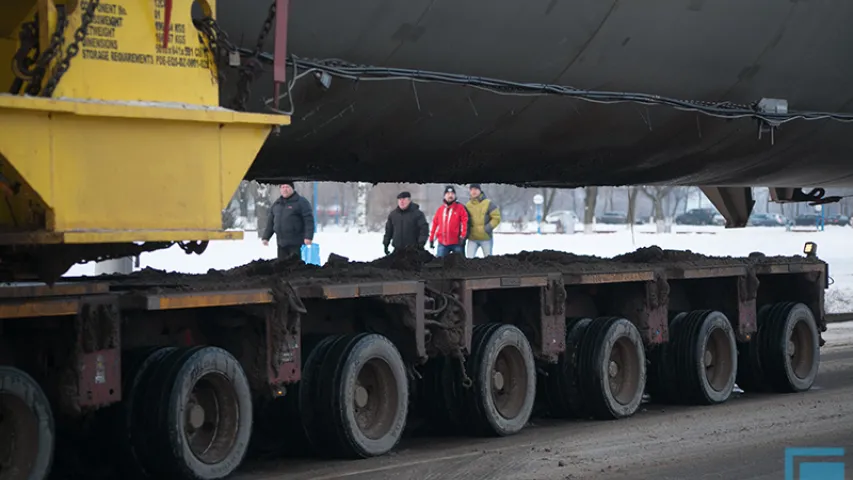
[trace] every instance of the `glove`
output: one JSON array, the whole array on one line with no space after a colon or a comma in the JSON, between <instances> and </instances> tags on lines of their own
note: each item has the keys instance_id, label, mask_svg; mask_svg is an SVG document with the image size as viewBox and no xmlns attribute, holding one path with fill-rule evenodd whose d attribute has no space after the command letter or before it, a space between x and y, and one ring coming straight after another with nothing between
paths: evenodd
<instances>
[{"instance_id":1,"label":"glove","mask_svg":"<svg viewBox=\"0 0 853 480\"><path fill-rule=\"evenodd\" d=\"M384 249L385 255L390 255L389 246L390 245L384 245Z\"/></svg>"},{"instance_id":2,"label":"glove","mask_svg":"<svg viewBox=\"0 0 853 480\"><path fill-rule=\"evenodd\" d=\"M434 249L435 247L434 240L431 240L429 243L429 247L430 249Z\"/></svg>"}]
</instances>

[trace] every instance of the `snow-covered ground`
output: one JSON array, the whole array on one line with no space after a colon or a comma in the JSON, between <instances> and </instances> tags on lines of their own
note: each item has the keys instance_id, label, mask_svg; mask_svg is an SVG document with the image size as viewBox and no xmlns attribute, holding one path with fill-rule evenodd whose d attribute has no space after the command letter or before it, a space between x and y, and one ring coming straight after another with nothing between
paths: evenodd
<instances>
[{"instance_id":1,"label":"snow-covered ground","mask_svg":"<svg viewBox=\"0 0 853 480\"><path fill-rule=\"evenodd\" d=\"M833 313L853 311L853 228L828 226L825 231L787 231L783 228L764 228L726 229L719 227L673 227L673 233L655 234L653 226L645 225L635 227L633 233L624 226L602 226L596 234L548 235L499 233L495 237L494 254L503 254L550 249L608 257L628 252L640 247L656 245L666 249L688 249L699 253L718 256L744 256L755 251L761 251L768 255L801 255L804 242L811 241L818 243L818 256L829 263L832 282L826 297L827 311ZM176 247L165 250L143 254L140 259L140 268L150 267L171 271L202 273L210 269L225 269L256 260L276 257L274 247L263 247L255 232L245 232L243 241L213 241L203 255L188 255ZM321 259L324 263L331 252L359 261L370 261L383 255L382 233L359 234L332 227L316 233L315 242L320 245ZM67 275L94 275L94 263L75 266Z\"/></svg>"}]
</instances>

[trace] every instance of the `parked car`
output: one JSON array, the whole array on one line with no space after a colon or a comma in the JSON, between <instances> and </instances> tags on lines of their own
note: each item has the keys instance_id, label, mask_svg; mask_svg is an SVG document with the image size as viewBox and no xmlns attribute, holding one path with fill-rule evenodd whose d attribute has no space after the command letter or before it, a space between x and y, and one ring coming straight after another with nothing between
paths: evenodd
<instances>
[{"instance_id":1,"label":"parked car","mask_svg":"<svg viewBox=\"0 0 853 480\"><path fill-rule=\"evenodd\" d=\"M626 224L628 220L626 214L622 212L605 212L600 216L596 217L596 222L600 224Z\"/></svg>"},{"instance_id":2,"label":"parked car","mask_svg":"<svg viewBox=\"0 0 853 480\"><path fill-rule=\"evenodd\" d=\"M846 215L840 214L833 214L835 215L827 216L825 220L825 224L829 225L848 226L850 225L850 217Z\"/></svg>"},{"instance_id":3,"label":"parked car","mask_svg":"<svg viewBox=\"0 0 853 480\"><path fill-rule=\"evenodd\" d=\"M579 218L574 211L562 210L560 211L555 211L548 214L545 218L545 223L555 223L558 221L565 221L565 219L570 218L576 222L576 223L580 223Z\"/></svg>"},{"instance_id":4,"label":"parked car","mask_svg":"<svg viewBox=\"0 0 853 480\"><path fill-rule=\"evenodd\" d=\"M715 225L714 217L719 214L713 208L701 208L697 209L692 209L683 214L676 216L675 223L679 225Z\"/></svg>"},{"instance_id":5,"label":"parked car","mask_svg":"<svg viewBox=\"0 0 853 480\"><path fill-rule=\"evenodd\" d=\"M800 215L795 218L794 223L797 226L818 226L820 219L820 215L815 213L809 213Z\"/></svg>"},{"instance_id":6,"label":"parked car","mask_svg":"<svg viewBox=\"0 0 853 480\"><path fill-rule=\"evenodd\" d=\"M726 225L726 221L724 217L720 214L718 213L713 216L712 221L714 225L720 226L724 226Z\"/></svg>"},{"instance_id":7,"label":"parked car","mask_svg":"<svg viewBox=\"0 0 853 480\"><path fill-rule=\"evenodd\" d=\"M791 223L789 219L780 214L772 213L754 213L749 217L748 226L763 226L767 227L772 226L785 226Z\"/></svg>"},{"instance_id":8,"label":"parked car","mask_svg":"<svg viewBox=\"0 0 853 480\"><path fill-rule=\"evenodd\" d=\"M572 232L568 229L574 229L574 225L582 223L574 211L563 210L549 213L545 218L545 223L557 225L557 232L566 231Z\"/></svg>"}]
</instances>

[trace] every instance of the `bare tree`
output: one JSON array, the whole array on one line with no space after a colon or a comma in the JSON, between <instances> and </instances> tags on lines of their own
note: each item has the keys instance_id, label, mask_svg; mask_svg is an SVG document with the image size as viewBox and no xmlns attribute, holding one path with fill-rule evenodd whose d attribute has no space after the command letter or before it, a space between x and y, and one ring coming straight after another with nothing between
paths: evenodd
<instances>
[{"instance_id":1,"label":"bare tree","mask_svg":"<svg viewBox=\"0 0 853 480\"><path fill-rule=\"evenodd\" d=\"M674 217L678 213L679 208L682 204L686 205L686 203L689 197L692 187L673 187L671 193L672 202L670 204L670 211L669 213L670 217Z\"/></svg>"},{"instance_id":2,"label":"bare tree","mask_svg":"<svg viewBox=\"0 0 853 480\"><path fill-rule=\"evenodd\" d=\"M665 217L663 205L664 200L672 191L674 187L666 186L645 186L640 187L643 194L653 202L653 214L655 222L657 225L657 233L664 233L665 227Z\"/></svg>"},{"instance_id":3,"label":"bare tree","mask_svg":"<svg viewBox=\"0 0 853 480\"><path fill-rule=\"evenodd\" d=\"M493 184L483 185L483 188L489 198L500 208L501 212L509 214L520 204L524 202L527 197L527 190L514 186L515 185Z\"/></svg>"},{"instance_id":4,"label":"bare tree","mask_svg":"<svg viewBox=\"0 0 853 480\"><path fill-rule=\"evenodd\" d=\"M614 199L617 187L607 187L607 199L605 205L606 211L614 211Z\"/></svg>"},{"instance_id":5,"label":"bare tree","mask_svg":"<svg viewBox=\"0 0 853 480\"><path fill-rule=\"evenodd\" d=\"M254 194L255 213L257 224L257 229L260 235L262 234L266 224L270 209L273 200L272 193L274 190L270 184L261 184L253 181L254 186L253 190Z\"/></svg>"},{"instance_id":6,"label":"bare tree","mask_svg":"<svg viewBox=\"0 0 853 480\"><path fill-rule=\"evenodd\" d=\"M598 194L598 187L594 186L585 188L584 217L584 233L592 233Z\"/></svg>"},{"instance_id":7,"label":"bare tree","mask_svg":"<svg viewBox=\"0 0 853 480\"><path fill-rule=\"evenodd\" d=\"M636 210L637 203L637 199L640 189L640 187L633 186L628 188L628 205L627 218L629 225L633 225L636 221L637 209Z\"/></svg>"},{"instance_id":8,"label":"bare tree","mask_svg":"<svg viewBox=\"0 0 853 480\"><path fill-rule=\"evenodd\" d=\"M372 184L365 182L359 182L358 186L356 214L356 224L358 229L358 233L362 234L368 232L368 224L367 211L369 192Z\"/></svg>"},{"instance_id":9,"label":"bare tree","mask_svg":"<svg viewBox=\"0 0 853 480\"><path fill-rule=\"evenodd\" d=\"M553 206L556 194L558 190L555 188L542 188L542 195L544 199L543 206L542 214L543 220L549 214Z\"/></svg>"}]
</instances>

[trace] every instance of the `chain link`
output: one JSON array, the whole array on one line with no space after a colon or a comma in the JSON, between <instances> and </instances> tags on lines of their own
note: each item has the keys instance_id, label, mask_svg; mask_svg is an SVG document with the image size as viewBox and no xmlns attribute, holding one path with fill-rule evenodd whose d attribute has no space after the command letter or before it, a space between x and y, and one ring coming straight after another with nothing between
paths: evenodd
<instances>
[{"instance_id":1,"label":"chain link","mask_svg":"<svg viewBox=\"0 0 853 480\"><path fill-rule=\"evenodd\" d=\"M268 14L257 40L256 45L251 57L247 60L241 69L240 74L237 91L233 99L231 108L236 110L243 111L247 111L247 104L251 91L251 86L257 75L263 71L263 66L259 58L262 51L267 36L271 30L276 16L276 1L273 0L268 10Z\"/></svg>"},{"instance_id":2,"label":"chain link","mask_svg":"<svg viewBox=\"0 0 853 480\"><path fill-rule=\"evenodd\" d=\"M38 53L39 20L37 14L33 22L25 23L22 27L19 37L22 47L16 52L13 64L13 72L18 79L28 82L26 93L35 96L39 94L46 69L59 52L64 41L64 34L67 23L67 19L63 9L57 9L58 16L56 30L52 33L50 43L43 53ZM34 61L28 55L34 51L38 55Z\"/></svg>"},{"instance_id":3,"label":"chain link","mask_svg":"<svg viewBox=\"0 0 853 480\"><path fill-rule=\"evenodd\" d=\"M205 17L201 19L193 19L194 26L207 38L207 49L211 57L211 62L215 65L218 76L213 78L218 79L219 83L224 83L225 80L224 69L221 68L220 61L223 57L236 52L239 58L239 50L237 46L231 42L227 34L212 17Z\"/></svg>"},{"instance_id":4,"label":"chain link","mask_svg":"<svg viewBox=\"0 0 853 480\"><path fill-rule=\"evenodd\" d=\"M235 110L246 111L248 99L251 92L251 86L257 75L264 70L260 58L266 39L273 27L276 14L276 2L273 0L259 35L252 55L240 67L240 76L237 91L231 102L231 108ZM221 59L230 54L239 53L239 49L229 38L227 34L212 16L193 20L194 25L207 39L208 50L212 56L215 64L220 74L220 83L224 80L221 68L218 68Z\"/></svg>"},{"instance_id":5,"label":"chain link","mask_svg":"<svg viewBox=\"0 0 853 480\"><path fill-rule=\"evenodd\" d=\"M95 12L101 0L91 0L82 15L80 27L74 33L74 39L67 47L64 58L60 62L52 76L48 81L41 96L48 97L52 96L62 77L69 70L71 60L79 53L80 47L80 43L84 41L86 37L88 28L94 18Z\"/></svg>"}]
</instances>

